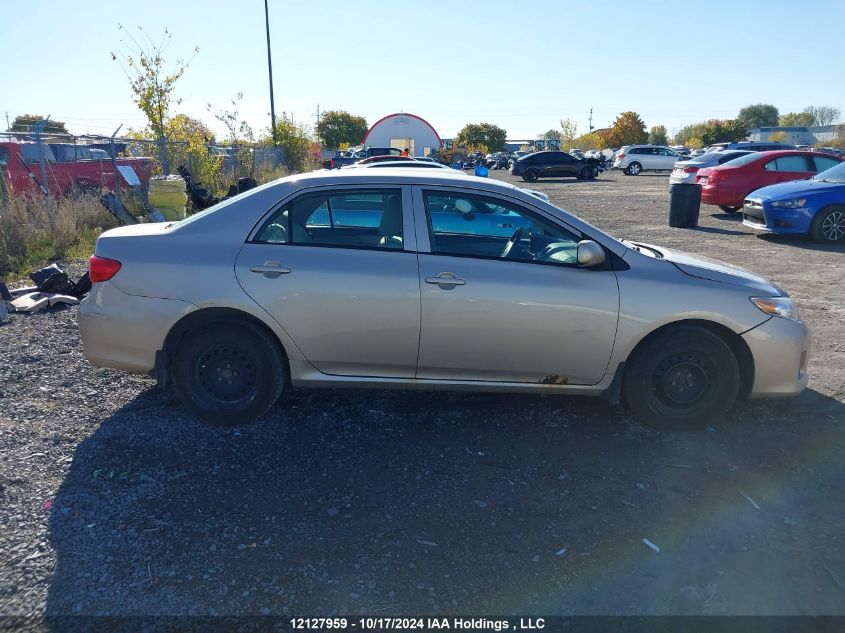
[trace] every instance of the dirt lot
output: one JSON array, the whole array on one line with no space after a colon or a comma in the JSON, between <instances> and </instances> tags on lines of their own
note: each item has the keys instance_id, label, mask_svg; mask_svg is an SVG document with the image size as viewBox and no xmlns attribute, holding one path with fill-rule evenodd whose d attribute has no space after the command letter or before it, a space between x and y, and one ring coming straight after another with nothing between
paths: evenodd
<instances>
[{"instance_id":1,"label":"dirt lot","mask_svg":"<svg viewBox=\"0 0 845 633\"><path fill-rule=\"evenodd\" d=\"M639 426L623 411L598 401L577 398L335 390L293 392L254 426L238 430L211 428L191 419L149 380L93 367L82 359L75 309L14 319L0 330L0 614L280 614L304 616L335 614L845 614L845 410L843 249L823 248L802 240L761 238L732 218L705 206L698 231L667 228L667 176L604 175L594 182L545 181L535 184L556 202L613 233L728 260L771 278L794 294L815 335L810 388L797 399L745 403L718 426L696 433L662 433Z\"/></svg>"}]
</instances>

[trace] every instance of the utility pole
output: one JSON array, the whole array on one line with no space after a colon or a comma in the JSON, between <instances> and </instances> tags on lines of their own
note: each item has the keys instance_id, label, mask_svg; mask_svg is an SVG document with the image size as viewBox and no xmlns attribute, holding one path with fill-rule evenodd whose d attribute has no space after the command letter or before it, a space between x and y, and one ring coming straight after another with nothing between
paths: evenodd
<instances>
[{"instance_id":1,"label":"utility pole","mask_svg":"<svg viewBox=\"0 0 845 633\"><path fill-rule=\"evenodd\" d=\"M46 125L50 118L50 114L46 118L35 123L32 128L34 133L36 143L39 150L40 159L39 164L42 177L42 181L46 196L50 197L49 188L49 183L47 179L46 162L47 162L46 147L41 138Z\"/></svg>"},{"instance_id":2,"label":"utility pole","mask_svg":"<svg viewBox=\"0 0 845 633\"><path fill-rule=\"evenodd\" d=\"M7 126L6 130L7 132L10 131L10 127L9 116L8 111L5 113Z\"/></svg>"},{"instance_id":3,"label":"utility pole","mask_svg":"<svg viewBox=\"0 0 845 633\"><path fill-rule=\"evenodd\" d=\"M264 0L265 8L265 18L266 34L267 50L268 64L269 82L270 96L271 118L271 128L273 143L275 147L277 141L276 122L274 102L273 77L270 40L269 19L268 0Z\"/></svg>"},{"instance_id":4,"label":"utility pole","mask_svg":"<svg viewBox=\"0 0 845 633\"><path fill-rule=\"evenodd\" d=\"M320 106L318 103L317 105L316 117L317 121L317 126L319 126L320 122Z\"/></svg>"},{"instance_id":5,"label":"utility pole","mask_svg":"<svg viewBox=\"0 0 845 633\"><path fill-rule=\"evenodd\" d=\"M592 123L593 119L593 108L590 109L589 122L589 133L592 133L592 131L594 127Z\"/></svg>"}]
</instances>

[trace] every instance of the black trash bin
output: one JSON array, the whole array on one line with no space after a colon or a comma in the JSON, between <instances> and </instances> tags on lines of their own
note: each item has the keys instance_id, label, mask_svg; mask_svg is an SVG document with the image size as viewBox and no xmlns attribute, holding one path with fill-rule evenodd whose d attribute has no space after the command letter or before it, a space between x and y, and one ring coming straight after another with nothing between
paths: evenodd
<instances>
[{"instance_id":1,"label":"black trash bin","mask_svg":"<svg viewBox=\"0 0 845 633\"><path fill-rule=\"evenodd\" d=\"M701 199L701 186L696 184L675 184L670 186L669 220L669 226L680 228L696 227L698 223Z\"/></svg>"}]
</instances>

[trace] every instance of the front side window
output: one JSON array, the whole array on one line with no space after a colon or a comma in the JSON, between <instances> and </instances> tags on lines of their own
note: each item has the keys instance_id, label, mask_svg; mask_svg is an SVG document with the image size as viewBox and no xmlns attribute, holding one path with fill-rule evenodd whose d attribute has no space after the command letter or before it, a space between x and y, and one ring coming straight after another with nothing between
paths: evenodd
<instances>
[{"instance_id":1,"label":"front side window","mask_svg":"<svg viewBox=\"0 0 845 633\"><path fill-rule=\"evenodd\" d=\"M769 161L765 164L764 169L768 171L791 172L805 172L809 170L804 156L782 156Z\"/></svg>"},{"instance_id":2,"label":"front side window","mask_svg":"<svg viewBox=\"0 0 845 633\"><path fill-rule=\"evenodd\" d=\"M401 250L403 246L403 222L401 189L385 190L361 190L303 195L282 207L267 220L256 235L254 241L259 243L308 245Z\"/></svg>"},{"instance_id":3,"label":"front side window","mask_svg":"<svg viewBox=\"0 0 845 633\"><path fill-rule=\"evenodd\" d=\"M428 222L432 253L436 254L575 265L577 261L577 245L580 240L579 236L515 204L496 198L449 192L427 191L423 193Z\"/></svg>"}]
</instances>

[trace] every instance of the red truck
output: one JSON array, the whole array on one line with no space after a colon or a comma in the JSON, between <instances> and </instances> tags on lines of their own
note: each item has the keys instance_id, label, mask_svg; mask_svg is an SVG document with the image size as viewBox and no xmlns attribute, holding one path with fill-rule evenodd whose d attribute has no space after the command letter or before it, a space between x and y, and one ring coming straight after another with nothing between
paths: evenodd
<instances>
[{"instance_id":1,"label":"red truck","mask_svg":"<svg viewBox=\"0 0 845 633\"><path fill-rule=\"evenodd\" d=\"M81 160L57 161L49 145L24 142L0 141L0 167L3 171L3 176L13 195L41 193L47 188L52 196L60 197L86 191L98 192L103 189L113 190L115 186L115 172L111 158L105 157ZM120 187L147 187L153 168L152 160L148 158L117 158L116 162ZM46 184L43 176L46 172ZM132 177L133 171L137 178Z\"/></svg>"}]
</instances>

